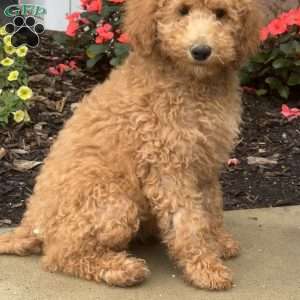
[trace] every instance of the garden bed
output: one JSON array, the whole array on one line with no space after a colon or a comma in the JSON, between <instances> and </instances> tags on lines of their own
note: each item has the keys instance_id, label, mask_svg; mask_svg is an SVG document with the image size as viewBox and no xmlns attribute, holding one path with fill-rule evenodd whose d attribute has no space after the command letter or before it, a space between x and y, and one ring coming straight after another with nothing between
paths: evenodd
<instances>
[{"instance_id":1,"label":"garden bed","mask_svg":"<svg viewBox=\"0 0 300 300\"><path fill-rule=\"evenodd\" d=\"M60 77L50 76L47 72L48 68L63 62L67 59L64 49L53 44L49 34L42 35L42 43L36 50L32 50L28 59L31 67L30 73L31 79L30 86L35 91L34 101L35 105L29 110L33 123L28 125L16 125L7 129L0 128L0 226L18 224L25 209L25 201L30 195L41 164L65 120L71 116L77 102L99 82L105 79L108 71L106 67L96 73L85 72L78 70ZM243 130L240 142L233 156L240 160L240 164L225 169L222 175L222 182L224 187L225 209L234 209L291 205L300 204L300 118L292 121L284 120L280 113L281 103L272 99L257 98L253 96L245 95L244 100L245 108ZM256 157L267 159L262 161Z\"/></svg>"}]
</instances>

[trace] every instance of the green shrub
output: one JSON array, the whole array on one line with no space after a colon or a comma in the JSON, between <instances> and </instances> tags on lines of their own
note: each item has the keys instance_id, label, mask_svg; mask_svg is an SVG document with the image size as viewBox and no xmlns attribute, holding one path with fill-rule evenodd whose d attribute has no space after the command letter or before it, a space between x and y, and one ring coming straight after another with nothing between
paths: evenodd
<instances>
[{"instance_id":1,"label":"green shrub","mask_svg":"<svg viewBox=\"0 0 300 300\"><path fill-rule=\"evenodd\" d=\"M275 95L280 97L286 99L300 88L300 83L300 12L300 8L281 14L278 18L271 21L266 27L261 30L261 42L260 52L255 56L251 60L243 69L241 73L241 79L242 85L255 87L257 95Z\"/></svg>"},{"instance_id":2,"label":"green shrub","mask_svg":"<svg viewBox=\"0 0 300 300\"><path fill-rule=\"evenodd\" d=\"M27 110L27 102L32 96L32 91L28 86L28 76L26 72L26 56L29 49L25 46L21 46L17 48L13 47L11 43L11 35L7 34L3 26L0 29L0 125L4 126L9 123L10 116L17 123L29 121L30 119Z\"/></svg>"}]
</instances>

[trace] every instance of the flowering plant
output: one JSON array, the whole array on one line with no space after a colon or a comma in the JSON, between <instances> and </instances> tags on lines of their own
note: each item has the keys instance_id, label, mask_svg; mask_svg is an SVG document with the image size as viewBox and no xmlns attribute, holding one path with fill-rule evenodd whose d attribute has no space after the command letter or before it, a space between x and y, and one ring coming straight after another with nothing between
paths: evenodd
<instances>
[{"instance_id":1,"label":"flowering plant","mask_svg":"<svg viewBox=\"0 0 300 300\"><path fill-rule=\"evenodd\" d=\"M261 42L260 52L255 56L251 60L243 69L241 75L242 85L255 87L257 95L262 96L262 95L271 94L279 95L281 98L288 99L292 93L298 90L300 86L300 7L281 14L277 18L272 20L266 27L262 28L260 36Z\"/></svg>"},{"instance_id":2,"label":"flowering plant","mask_svg":"<svg viewBox=\"0 0 300 300\"><path fill-rule=\"evenodd\" d=\"M121 21L122 5L125 0L81 0L81 5L84 12L74 12L66 17L69 23L65 33L57 35L55 38L58 42L68 46L69 51L73 52L74 55L84 57L87 67L90 68L94 67L100 60L109 61L110 65L115 66L120 64L127 55L129 50L127 34L123 32L120 28Z\"/></svg>"},{"instance_id":3,"label":"flowering plant","mask_svg":"<svg viewBox=\"0 0 300 300\"><path fill-rule=\"evenodd\" d=\"M62 76L64 73L69 72L73 70L77 70L77 65L75 61L73 60L69 61L64 62L66 63L61 63L55 66L51 67L50 66L48 70L49 74L50 74L54 76Z\"/></svg>"},{"instance_id":4,"label":"flowering plant","mask_svg":"<svg viewBox=\"0 0 300 300\"><path fill-rule=\"evenodd\" d=\"M15 122L19 123L24 121L25 122L30 120L27 110L27 102L32 96L32 91L28 86L28 76L26 72L26 63L25 58L29 49L25 46L21 46L17 48L14 47L11 42L11 36L6 32L4 27L0 27L0 125L3 126L9 122L10 115L12 116Z\"/></svg>"}]
</instances>

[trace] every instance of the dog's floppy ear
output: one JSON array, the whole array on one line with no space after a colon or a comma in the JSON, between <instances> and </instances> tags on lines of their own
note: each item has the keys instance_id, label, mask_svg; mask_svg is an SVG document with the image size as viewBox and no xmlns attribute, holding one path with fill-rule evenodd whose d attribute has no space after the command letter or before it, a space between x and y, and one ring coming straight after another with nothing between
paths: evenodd
<instances>
[{"instance_id":1,"label":"dog's floppy ear","mask_svg":"<svg viewBox=\"0 0 300 300\"><path fill-rule=\"evenodd\" d=\"M126 12L124 22L124 30L129 34L130 42L134 50L140 53L141 55L146 56L151 54L155 43L156 33L156 22L155 17L157 5L158 0L127 0L126 5Z\"/></svg>"},{"instance_id":2,"label":"dog's floppy ear","mask_svg":"<svg viewBox=\"0 0 300 300\"><path fill-rule=\"evenodd\" d=\"M262 5L258 4L259 0L244 0L240 1L239 8L239 12L241 23L241 29L238 33L239 37L238 40L239 44L237 46L238 48L239 64L243 64L248 58L255 54L258 49L259 41L259 33L261 28L263 24L262 9Z\"/></svg>"}]
</instances>

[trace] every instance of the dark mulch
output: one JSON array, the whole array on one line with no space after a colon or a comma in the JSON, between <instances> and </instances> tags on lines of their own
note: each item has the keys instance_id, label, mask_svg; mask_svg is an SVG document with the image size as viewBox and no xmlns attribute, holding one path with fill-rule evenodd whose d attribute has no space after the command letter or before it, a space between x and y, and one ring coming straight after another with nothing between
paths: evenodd
<instances>
[{"instance_id":1,"label":"dark mulch","mask_svg":"<svg viewBox=\"0 0 300 300\"><path fill-rule=\"evenodd\" d=\"M238 166L226 169L222 176L225 200L225 209L259 208L264 207L274 207L300 204L300 118L290 121L283 118L280 113L282 103L273 99L262 99L249 96L244 96L244 113L243 117L244 123L240 142L232 156L237 158L242 162ZM249 164L253 158L262 157L267 159L273 161L273 164ZM295 102L290 102L290 106L295 106Z\"/></svg>"},{"instance_id":2,"label":"dark mulch","mask_svg":"<svg viewBox=\"0 0 300 300\"><path fill-rule=\"evenodd\" d=\"M47 72L48 67L53 66L67 59L64 49L53 44L48 33L42 37L42 42L38 50L32 50L29 58L31 81L30 86L34 89L35 95L34 104L29 111L33 122L29 125L12 126L8 129L0 129L0 225L14 225L19 223L25 208L25 201L32 192L35 179L39 171L40 165L36 166L31 162L42 162L61 127L66 119L70 117L76 104L96 83L101 82L106 76L108 71L105 66L95 74L80 71L68 74L61 78L50 76ZM241 141L233 156L242 161L240 165L226 169L222 176L225 198L225 209L234 209L300 204L300 119L289 122L283 119L280 114L280 103L269 100L256 99L248 96L245 99L244 128ZM270 158L278 163L270 165L249 165L247 160L249 156ZM3 147L6 153L3 158Z\"/></svg>"}]
</instances>

